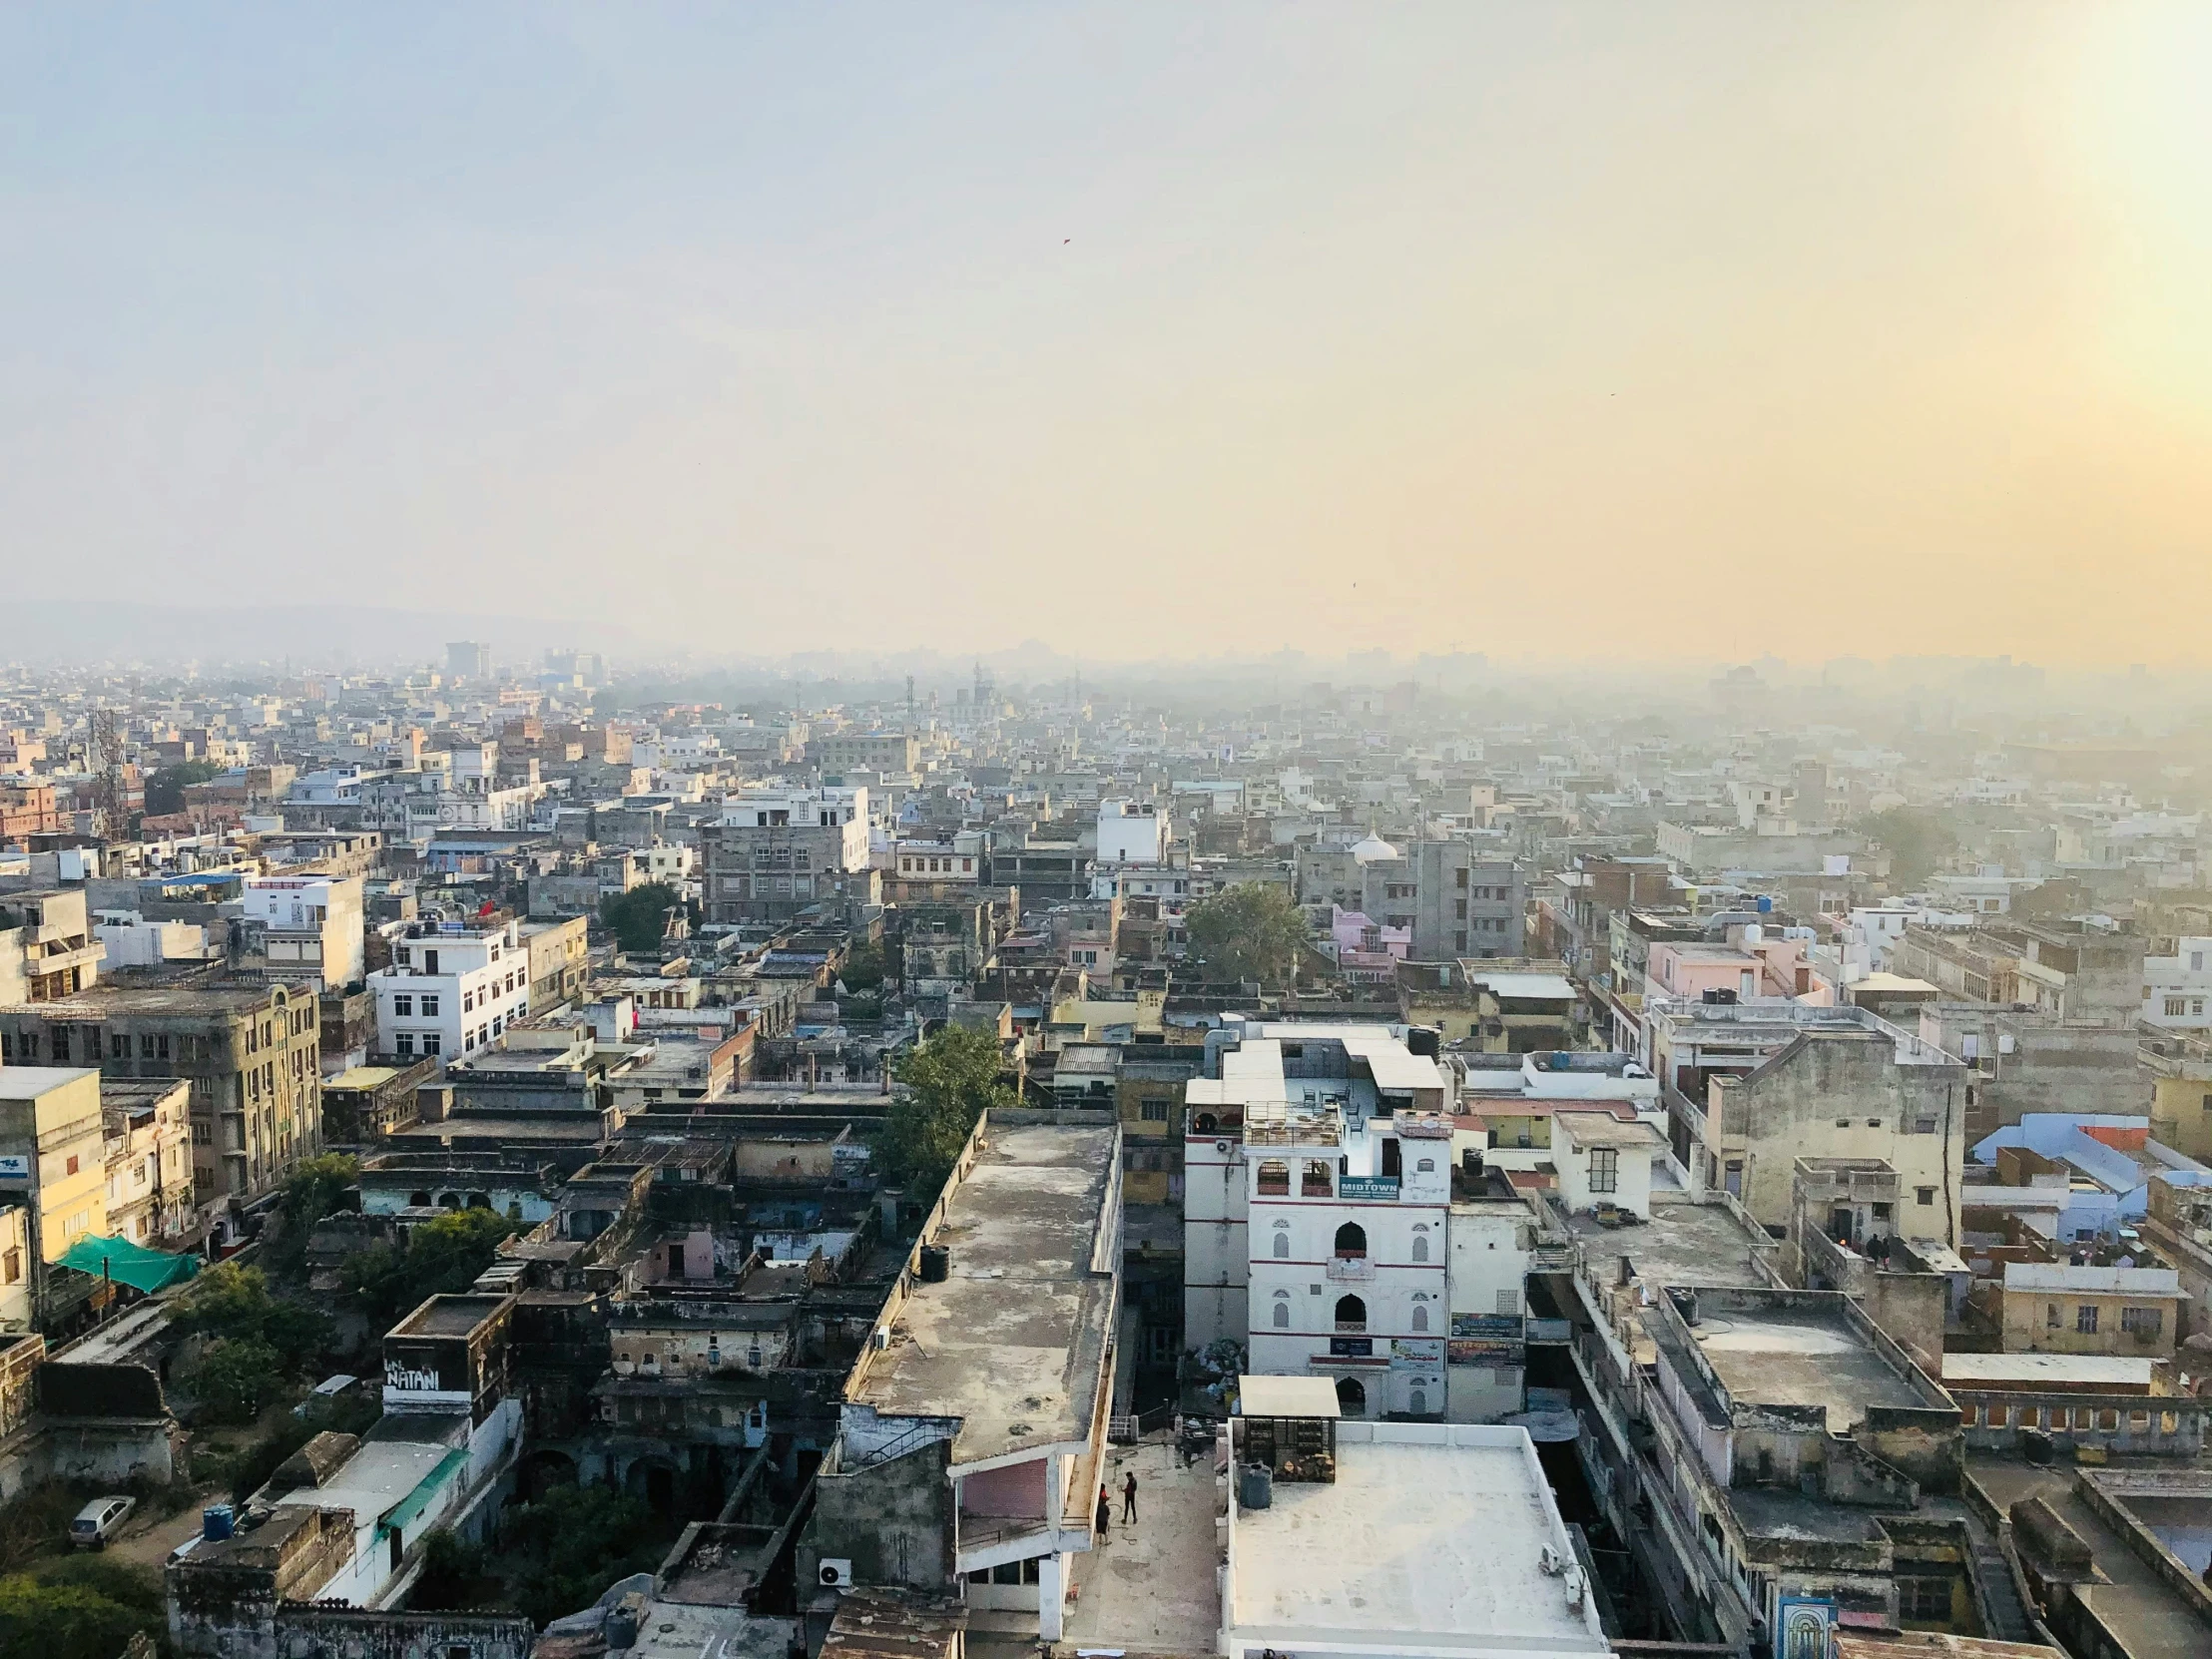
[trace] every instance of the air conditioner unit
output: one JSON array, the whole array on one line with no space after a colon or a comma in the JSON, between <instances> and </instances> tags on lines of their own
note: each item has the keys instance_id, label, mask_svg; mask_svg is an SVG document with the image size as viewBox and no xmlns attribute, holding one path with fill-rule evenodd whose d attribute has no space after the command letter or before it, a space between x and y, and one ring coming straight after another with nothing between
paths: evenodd
<instances>
[{"instance_id":1,"label":"air conditioner unit","mask_svg":"<svg viewBox=\"0 0 2212 1659\"><path fill-rule=\"evenodd\" d=\"M850 1588L853 1582L852 1566L850 1558L824 1558L820 1563L818 1571L818 1581L823 1587L837 1588Z\"/></svg>"},{"instance_id":2,"label":"air conditioner unit","mask_svg":"<svg viewBox=\"0 0 2212 1659\"><path fill-rule=\"evenodd\" d=\"M1215 1149L1218 1154L1226 1155L1230 1149L1230 1143L1226 1139L1215 1142Z\"/></svg>"},{"instance_id":3,"label":"air conditioner unit","mask_svg":"<svg viewBox=\"0 0 2212 1659\"><path fill-rule=\"evenodd\" d=\"M870 1338L871 1345L877 1352L886 1351L889 1346L889 1332L881 1327L871 1331Z\"/></svg>"}]
</instances>

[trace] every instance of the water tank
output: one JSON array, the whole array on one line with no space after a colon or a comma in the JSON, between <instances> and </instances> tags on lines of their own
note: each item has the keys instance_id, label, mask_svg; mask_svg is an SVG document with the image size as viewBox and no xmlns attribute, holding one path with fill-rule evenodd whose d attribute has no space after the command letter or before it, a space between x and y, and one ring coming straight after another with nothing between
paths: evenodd
<instances>
[{"instance_id":1,"label":"water tank","mask_svg":"<svg viewBox=\"0 0 2212 1659\"><path fill-rule=\"evenodd\" d=\"M1762 913L1770 913L1773 908L1773 900L1771 895L1760 895L1757 900L1757 910Z\"/></svg>"},{"instance_id":2,"label":"water tank","mask_svg":"<svg viewBox=\"0 0 2212 1659\"><path fill-rule=\"evenodd\" d=\"M1239 1473L1238 1500L1241 1507L1250 1511L1272 1507L1273 1472L1267 1464L1240 1464Z\"/></svg>"},{"instance_id":3,"label":"water tank","mask_svg":"<svg viewBox=\"0 0 2212 1659\"><path fill-rule=\"evenodd\" d=\"M1405 1041L1407 1052L1412 1055L1434 1058L1440 1056L1440 1031L1434 1027L1414 1026L1407 1029Z\"/></svg>"},{"instance_id":4,"label":"water tank","mask_svg":"<svg viewBox=\"0 0 2212 1659\"><path fill-rule=\"evenodd\" d=\"M227 1540L234 1535L236 1520L236 1510L233 1504L224 1503L206 1507L203 1512L203 1539L210 1542Z\"/></svg>"},{"instance_id":5,"label":"water tank","mask_svg":"<svg viewBox=\"0 0 2212 1659\"><path fill-rule=\"evenodd\" d=\"M1549 1069L1556 1072L1566 1072L1571 1066L1571 1055L1566 1051L1553 1051L1550 1056Z\"/></svg>"},{"instance_id":6,"label":"water tank","mask_svg":"<svg viewBox=\"0 0 2212 1659\"><path fill-rule=\"evenodd\" d=\"M939 1245L923 1245L919 1254L919 1277L923 1283L941 1283L947 1280L949 1272L949 1248Z\"/></svg>"}]
</instances>

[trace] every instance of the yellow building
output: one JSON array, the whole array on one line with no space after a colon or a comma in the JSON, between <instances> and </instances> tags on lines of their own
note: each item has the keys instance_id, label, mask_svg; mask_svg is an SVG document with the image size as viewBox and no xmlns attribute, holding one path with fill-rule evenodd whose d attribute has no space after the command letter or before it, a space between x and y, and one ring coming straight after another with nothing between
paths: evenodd
<instances>
[{"instance_id":1,"label":"yellow building","mask_svg":"<svg viewBox=\"0 0 2212 1659\"><path fill-rule=\"evenodd\" d=\"M2087 1354L2167 1360L2174 1354L2183 1304L2188 1300L2173 1270L2094 1267L2008 1262L1999 1292L2004 1351L2011 1353Z\"/></svg>"}]
</instances>

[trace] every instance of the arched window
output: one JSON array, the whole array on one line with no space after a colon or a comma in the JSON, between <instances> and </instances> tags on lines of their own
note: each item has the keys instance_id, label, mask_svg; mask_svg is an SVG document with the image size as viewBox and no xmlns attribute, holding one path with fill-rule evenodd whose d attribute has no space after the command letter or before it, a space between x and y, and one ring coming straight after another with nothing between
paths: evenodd
<instances>
[{"instance_id":1,"label":"arched window","mask_svg":"<svg viewBox=\"0 0 2212 1659\"><path fill-rule=\"evenodd\" d=\"M1273 1254L1276 1259L1288 1259L1290 1255L1290 1241L1287 1232L1280 1231L1274 1234L1273 1243Z\"/></svg>"},{"instance_id":2,"label":"arched window","mask_svg":"<svg viewBox=\"0 0 2212 1659\"><path fill-rule=\"evenodd\" d=\"M1337 1230L1334 1243L1335 1255L1341 1259L1364 1259L1368 1253L1368 1242L1364 1229L1358 1223L1346 1223Z\"/></svg>"},{"instance_id":3,"label":"arched window","mask_svg":"<svg viewBox=\"0 0 2212 1659\"><path fill-rule=\"evenodd\" d=\"M1416 1174L1433 1174L1435 1170L1435 1162L1433 1158L1422 1158L1416 1162Z\"/></svg>"},{"instance_id":4,"label":"arched window","mask_svg":"<svg viewBox=\"0 0 2212 1659\"><path fill-rule=\"evenodd\" d=\"M1202 1135L1214 1134L1219 1124L1215 1115L1210 1113L1201 1113L1196 1116L1193 1125L1194 1131Z\"/></svg>"},{"instance_id":5,"label":"arched window","mask_svg":"<svg viewBox=\"0 0 2212 1659\"><path fill-rule=\"evenodd\" d=\"M1291 1311L1288 1293L1278 1291L1273 1308L1272 1323L1274 1328L1280 1330L1289 1330L1291 1323Z\"/></svg>"},{"instance_id":6,"label":"arched window","mask_svg":"<svg viewBox=\"0 0 2212 1659\"><path fill-rule=\"evenodd\" d=\"M431 1194L425 1190L417 1190L410 1194L409 1203L411 1207L426 1208L430 1206L432 1202Z\"/></svg>"},{"instance_id":7,"label":"arched window","mask_svg":"<svg viewBox=\"0 0 2212 1659\"><path fill-rule=\"evenodd\" d=\"M1423 1388L1416 1385L1410 1391L1409 1407L1412 1414L1419 1415L1427 1412L1426 1394Z\"/></svg>"},{"instance_id":8,"label":"arched window","mask_svg":"<svg viewBox=\"0 0 2212 1659\"><path fill-rule=\"evenodd\" d=\"M1349 1415L1364 1415L1366 1408L1366 1390L1363 1382L1358 1378L1344 1377L1337 1382L1337 1393L1341 1412Z\"/></svg>"},{"instance_id":9,"label":"arched window","mask_svg":"<svg viewBox=\"0 0 2212 1659\"><path fill-rule=\"evenodd\" d=\"M1423 1235L1416 1235L1412 1241L1410 1252L1410 1260L1415 1263L1425 1263L1429 1261L1429 1246L1427 1238Z\"/></svg>"},{"instance_id":10,"label":"arched window","mask_svg":"<svg viewBox=\"0 0 2212 1659\"><path fill-rule=\"evenodd\" d=\"M1367 1325L1368 1313L1364 1302L1359 1296L1347 1295L1338 1300L1335 1310L1335 1322L1339 1330L1364 1331Z\"/></svg>"},{"instance_id":11,"label":"arched window","mask_svg":"<svg viewBox=\"0 0 2212 1659\"><path fill-rule=\"evenodd\" d=\"M1411 1330L1415 1333L1426 1333L1429 1329L1429 1315L1426 1306L1416 1305L1411 1312Z\"/></svg>"}]
</instances>

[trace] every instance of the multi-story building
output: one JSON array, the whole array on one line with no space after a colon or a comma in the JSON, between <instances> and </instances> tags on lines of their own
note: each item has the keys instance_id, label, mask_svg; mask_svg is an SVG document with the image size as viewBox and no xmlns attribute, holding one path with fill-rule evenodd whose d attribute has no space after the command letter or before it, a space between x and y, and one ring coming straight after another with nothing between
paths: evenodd
<instances>
[{"instance_id":1,"label":"multi-story building","mask_svg":"<svg viewBox=\"0 0 2212 1659\"><path fill-rule=\"evenodd\" d=\"M873 731L832 733L810 739L807 746L809 760L825 774L863 772L882 774L907 774L915 771L920 761L919 740L906 733Z\"/></svg>"},{"instance_id":2,"label":"multi-story building","mask_svg":"<svg viewBox=\"0 0 2212 1659\"><path fill-rule=\"evenodd\" d=\"M362 877L310 875L306 876L250 876L244 881L242 925L233 925L234 954L240 967L313 984L317 990L340 989L360 983L366 967Z\"/></svg>"},{"instance_id":3,"label":"multi-story building","mask_svg":"<svg viewBox=\"0 0 2212 1659\"><path fill-rule=\"evenodd\" d=\"M39 1003L74 994L95 982L106 952L89 919L85 893L80 890L39 890L0 894L0 1007L22 1002Z\"/></svg>"},{"instance_id":4,"label":"multi-story building","mask_svg":"<svg viewBox=\"0 0 2212 1659\"><path fill-rule=\"evenodd\" d=\"M106 1166L100 1072L82 1067L0 1065L0 1198L17 1197L25 1206L30 1246L29 1278L34 1317L44 1323L52 1314L49 1271L78 1239L108 1232Z\"/></svg>"},{"instance_id":5,"label":"multi-story building","mask_svg":"<svg viewBox=\"0 0 2212 1659\"><path fill-rule=\"evenodd\" d=\"M527 958L528 1007L541 1014L555 1012L580 1000L589 978L588 919L582 914L560 920L523 922L518 929Z\"/></svg>"},{"instance_id":6,"label":"multi-story building","mask_svg":"<svg viewBox=\"0 0 2212 1659\"><path fill-rule=\"evenodd\" d=\"M1397 1353L1391 1343L1416 1341L1414 1309L1425 1309L1428 1338L1442 1339L1443 1226L1450 1156L1446 1079L1433 1059L1407 1050L1401 1029L1379 1025L1263 1023L1230 1016L1207 1042L1205 1073L1185 1087L1185 1341L1191 1346L1268 1337L1265 1362L1255 1343L1258 1370L1276 1361L1302 1374L1341 1376L1358 1382L1362 1410L1408 1409L1410 1372L1378 1373L1372 1362L1428 1354L1426 1347ZM1424 1389L1423 1409L1442 1410L1440 1345L1431 1398ZM1338 1332L1338 1304L1348 1296L1361 1304L1343 1319L1364 1329ZM1261 1120L1266 1147L1247 1145L1248 1127ZM1278 1262L1307 1272L1294 1288ZM1381 1286L1371 1307L1356 1285ZM1291 1324L1277 1325L1277 1303L1286 1304Z\"/></svg>"},{"instance_id":7,"label":"multi-story building","mask_svg":"<svg viewBox=\"0 0 2212 1659\"><path fill-rule=\"evenodd\" d=\"M402 1061L424 1056L459 1059L491 1045L531 1007L532 981L530 954L522 944L519 923L511 922L476 930L459 923L414 922L392 946L392 963L367 975L367 985L376 999L379 1050Z\"/></svg>"},{"instance_id":8,"label":"multi-story building","mask_svg":"<svg viewBox=\"0 0 2212 1659\"><path fill-rule=\"evenodd\" d=\"M183 1080L104 1079L100 1090L104 1117L107 1234L155 1249L187 1232L194 1214L196 1191L192 1159L191 1085Z\"/></svg>"},{"instance_id":9,"label":"multi-story building","mask_svg":"<svg viewBox=\"0 0 2212 1659\"><path fill-rule=\"evenodd\" d=\"M107 1077L188 1080L198 1200L251 1200L282 1181L297 1163L321 1151L318 1003L314 993L302 984L226 982L144 986L103 983L57 1002L0 1008L0 1064L98 1066Z\"/></svg>"},{"instance_id":10,"label":"multi-story building","mask_svg":"<svg viewBox=\"0 0 2212 1659\"><path fill-rule=\"evenodd\" d=\"M726 800L722 822L702 827L700 833L707 920L723 924L788 920L813 905L846 890L848 875L867 870L869 855L868 801L866 788L825 788L813 790L748 791Z\"/></svg>"},{"instance_id":11,"label":"multi-story building","mask_svg":"<svg viewBox=\"0 0 2212 1659\"><path fill-rule=\"evenodd\" d=\"M2139 1019L2145 1024L2168 1029L2204 1030L2212 1027L2212 936L2180 936L2173 955L2146 956L2143 963L2143 993Z\"/></svg>"},{"instance_id":12,"label":"multi-story building","mask_svg":"<svg viewBox=\"0 0 2212 1659\"><path fill-rule=\"evenodd\" d=\"M1526 880L1518 864L1480 843L1463 838L1417 841L1406 854L1378 841L1364 842L1352 850L1359 859L1363 888L1361 910L1381 926L1410 929L1413 960L1446 961L1466 957L1519 957L1525 953Z\"/></svg>"}]
</instances>

